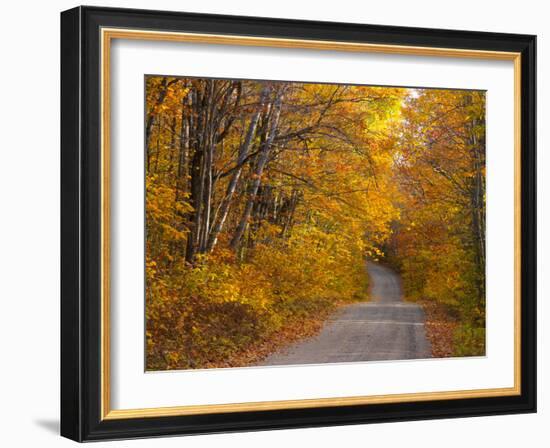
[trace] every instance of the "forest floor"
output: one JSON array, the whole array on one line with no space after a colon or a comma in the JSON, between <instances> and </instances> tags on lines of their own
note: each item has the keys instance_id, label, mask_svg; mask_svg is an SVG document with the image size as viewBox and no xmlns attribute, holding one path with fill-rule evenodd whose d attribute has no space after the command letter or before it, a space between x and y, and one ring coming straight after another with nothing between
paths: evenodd
<instances>
[{"instance_id":1,"label":"forest floor","mask_svg":"<svg viewBox=\"0 0 550 448\"><path fill-rule=\"evenodd\" d=\"M425 329L425 314L420 305L404 302L399 275L389 268L373 263L368 263L368 270L371 281L372 302L362 302L343 306L329 317L317 335L303 339L272 354L262 361L260 365L278 365L368 361L373 360L393 360L430 358L432 353Z\"/></svg>"},{"instance_id":2,"label":"forest floor","mask_svg":"<svg viewBox=\"0 0 550 448\"><path fill-rule=\"evenodd\" d=\"M421 300L416 302L422 307L426 315L426 320L425 324L427 336L431 343L432 351L432 357L437 358L450 357L454 356L454 334L456 329L459 325L458 319L454 318L444 305L432 300Z\"/></svg>"},{"instance_id":3,"label":"forest floor","mask_svg":"<svg viewBox=\"0 0 550 448\"><path fill-rule=\"evenodd\" d=\"M225 366L218 363L213 367L219 368L230 367L241 367L259 365L267 357L273 353L292 345L294 343L311 338L318 334L322 329L327 320L344 303L337 303L335 307L319 310L315 315L291 319L284 327L273 333L267 338L252 345L242 352L232 356Z\"/></svg>"}]
</instances>

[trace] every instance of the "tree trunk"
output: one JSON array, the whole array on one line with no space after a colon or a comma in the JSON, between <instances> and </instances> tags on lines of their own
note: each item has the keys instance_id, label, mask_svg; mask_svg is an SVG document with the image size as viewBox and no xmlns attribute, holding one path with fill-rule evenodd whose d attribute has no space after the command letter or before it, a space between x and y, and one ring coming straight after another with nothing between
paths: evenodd
<instances>
[{"instance_id":1,"label":"tree trunk","mask_svg":"<svg viewBox=\"0 0 550 448\"><path fill-rule=\"evenodd\" d=\"M258 122L265 105L269 91L269 87L264 87L261 93L259 105L257 110L252 117L248 129L245 139L239 149L237 164L240 167L234 171L227 187L225 196L223 200L218 213L219 217L214 224L209 236L207 246L207 251L212 251L216 244L219 235L225 224L230 208L234 194L242 172L243 165L249 153L253 140L255 136Z\"/></svg>"},{"instance_id":2,"label":"tree trunk","mask_svg":"<svg viewBox=\"0 0 550 448\"><path fill-rule=\"evenodd\" d=\"M189 231L187 237L186 250L186 254L185 258L187 262L193 263L195 259L201 222L201 201L203 193L202 163L203 153L202 141L203 125L203 101L197 89L192 92L193 113L196 117L191 128L193 133L192 145L194 150L191 161L189 174L190 180L190 204L194 209L189 215Z\"/></svg>"},{"instance_id":3,"label":"tree trunk","mask_svg":"<svg viewBox=\"0 0 550 448\"><path fill-rule=\"evenodd\" d=\"M234 235L231 241L231 248L236 251L240 244L243 235L246 229L258 190L261 182L261 178L266 164L268 160L273 140L277 132L283 95L282 89L278 93L273 106L268 134L264 142L258 155L252 181L249 185L248 196L243 213Z\"/></svg>"},{"instance_id":4,"label":"tree trunk","mask_svg":"<svg viewBox=\"0 0 550 448\"><path fill-rule=\"evenodd\" d=\"M470 185L470 197L471 219L472 232L474 236L474 250L477 275L477 283L479 306L480 311L484 307L485 291L485 278L484 274L486 257L485 252L485 180L483 171L485 164L485 136L477 136L475 127L479 124L477 116L467 126L467 143L469 147L473 174ZM467 96L465 100L467 106L472 105L472 96Z\"/></svg>"},{"instance_id":5,"label":"tree trunk","mask_svg":"<svg viewBox=\"0 0 550 448\"><path fill-rule=\"evenodd\" d=\"M176 184L175 201L179 203L180 197L181 188L187 184L188 161L190 146L190 123L192 119L191 116L187 117L185 113L186 109L186 102L190 110L192 104L191 99L191 95L188 95L182 99L181 112L181 123L179 139L179 152Z\"/></svg>"}]
</instances>

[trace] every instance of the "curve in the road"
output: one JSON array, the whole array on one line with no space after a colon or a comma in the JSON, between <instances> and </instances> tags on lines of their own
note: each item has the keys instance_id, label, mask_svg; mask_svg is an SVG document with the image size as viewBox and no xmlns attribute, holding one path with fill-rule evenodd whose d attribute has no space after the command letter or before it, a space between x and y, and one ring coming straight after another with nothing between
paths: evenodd
<instances>
[{"instance_id":1,"label":"curve in the road","mask_svg":"<svg viewBox=\"0 0 550 448\"><path fill-rule=\"evenodd\" d=\"M425 332L425 316L421 307L416 304L404 302L401 286L400 277L392 270L384 266L368 262L367 269L370 277L372 301L348 305L343 307L327 321L320 333L316 336L296 343L285 349L268 356L260 365L318 364L327 363L384 360L422 359L431 357L431 348Z\"/></svg>"}]
</instances>

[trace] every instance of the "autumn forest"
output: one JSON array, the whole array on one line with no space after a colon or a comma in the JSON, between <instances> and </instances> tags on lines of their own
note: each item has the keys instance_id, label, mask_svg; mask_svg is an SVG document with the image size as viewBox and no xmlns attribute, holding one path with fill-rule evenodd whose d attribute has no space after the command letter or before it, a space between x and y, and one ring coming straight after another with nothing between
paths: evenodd
<instances>
[{"instance_id":1,"label":"autumn forest","mask_svg":"<svg viewBox=\"0 0 550 448\"><path fill-rule=\"evenodd\" d=\"M145 129L146 219L146 368L152 370L253 366L277 349L318 333L329 316L346 304L370 301L371 282L365 264L371 262L387 266L400 275L404 300L420 304L426 311L426 325L434 356L472 356L485 354L485 92L478 91L153 76L146 76Z\"/></svg>"}]
</instances>

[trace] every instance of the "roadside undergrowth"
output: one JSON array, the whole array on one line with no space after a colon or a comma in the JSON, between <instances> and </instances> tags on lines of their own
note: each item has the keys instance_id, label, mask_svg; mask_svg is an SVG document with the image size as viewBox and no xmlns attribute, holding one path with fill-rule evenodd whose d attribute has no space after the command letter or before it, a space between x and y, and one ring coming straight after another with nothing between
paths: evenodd
<instances>
[{"instance_id":1,"label":"roadside undergrowth","mask_svg":"<svg viewBox=\"0 0 550 448\"><path fill-rule=\"evenodd\" d=\"M244 262L237 261L229 251L218 251L212 256L202 259L194 266L183 264L171 267L166 275L162 270L149 269L147 316L147 370L157 370L238 367L253 365L281 347L300 339L312 336L320 330L325 320L339 305L365 300L367 296L368 282L361 253L350 246L339 245L342 241L329 238L320 244L320 239L306 239L303 235L282 243L275 250L272 244L268 249L259 244Z\"/></svg>"},{"instance_id":2,"label":"roadside undergrowth","mask_svg":"<svg viewBox=\"0 0 550 448\"><path fill-rule=\"evenodd\" d=\"M424 299L420 299L415 302L422 306L426 316L425 327L427 336L431 344L432 356L435 358L441 358L457 356L456 332L460 324L457 316L445 305L433 300Z\"/></svg>"}]
</instances>

